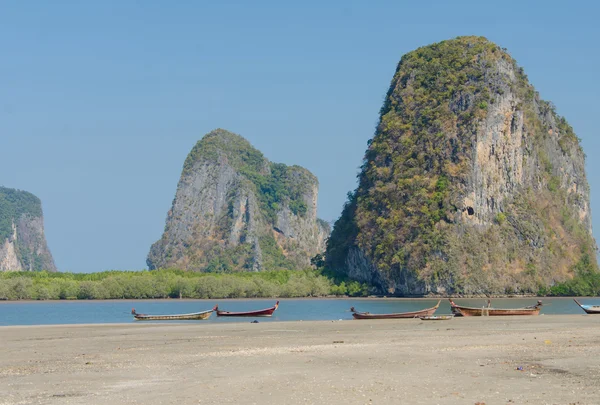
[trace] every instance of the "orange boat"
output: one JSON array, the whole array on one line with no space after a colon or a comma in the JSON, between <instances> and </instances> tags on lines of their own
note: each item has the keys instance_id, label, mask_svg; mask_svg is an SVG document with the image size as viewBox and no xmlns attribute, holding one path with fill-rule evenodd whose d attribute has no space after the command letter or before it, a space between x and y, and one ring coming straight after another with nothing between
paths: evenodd
<instances>
[{"instance_id":1,"label":"orange boat","mask_svg":"<svg viewBox=\"0 0 600 405\"><path fill-rule=\"evenodd\" d=\"M260 310L243 312L236 312L222 311L218 309L218 305L214 307L218 317L219 316L244 317L270 317L277 309L279 304L278 300L275 305L272 307Z\"/></svg>"},{"instance_id":2,"label":"orange boat","mask_svg":"<svg viewBox=\"0 0 600 405\"><path fill-rule=\"evenodd\" d=\"M415 318L432 316L438 308L441 301L437 301L439 302L433 307L417 311L400 313L384 314L372 314L368 312L360 312L356 311L354 307L351 307L350 310L352 314L355 319L392 319Z\"/></svg>"},{"instance_id":3,"label":"orange boat","mask_svg":"<svg viewBox=\"0 0 600 405\"><path fill-rule=\"evenodd\" d=\"M536 304L532 306L522 308L510 309L491 308L491 300L488 300L488 306L479 308L460 306L454 303L452 299L449 299L452 311L454 313L458 312L463 316L504 316L527 315L539 315L540 310L543 302L538 300Z\"/></svg>"}]
</instances>

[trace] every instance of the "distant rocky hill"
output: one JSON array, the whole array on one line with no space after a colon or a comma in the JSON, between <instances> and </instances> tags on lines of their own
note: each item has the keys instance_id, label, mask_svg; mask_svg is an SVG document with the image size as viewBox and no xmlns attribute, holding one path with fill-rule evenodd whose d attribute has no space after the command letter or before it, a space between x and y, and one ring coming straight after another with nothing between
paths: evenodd
<instances>
[{"instance_id":1,"label":"distant rocky hill","mask_svg":"<svg viewBox=\"0 0 600 405\"><path fill-rule=\"evenodd\" d=\"M44 231L41 201L33 194L23 191L8 188L0 187L0 271L37 271L42 270L57 271L51 254L47 246Z\"/></svg>"},{"instance_id":2,"label":"distant rocky hill","mask_svg":"<svg viewBox=\"0 0 600 405\"><path fill-rule=\"evenodd\" d=\"M419 294L495 294L534 293L581 273L597 271L595 244L592 236L589 190L584 168L585 155L571 126L557 114L553 105L541 99L522 70L506 51L482 37L461 37L416 49L401 58L384 102L375 136L369 141L356 191L352 195L335 225L327 249L327 266L354 279L369 282L382 292L402 295Z\"/></svg>"},{"instance_id":3,"label":"distant rocky hill","mask_svg":"<svg viewBox=\"0 0 600 405\"><path fill-rule=\"evenodd\" d=\"M210 272L253 271L278 268L300 269L309 267L311 258L325 250L325 241L330 231L327 223L317 218L317 206L318 184L317 178L304 168L270 162L244 138L219 128L208 134L196 144L186 159L173 204L168 213L163 237L151 247L147 262L150 269L170 267Z\"/></svg>"}]
</instances>

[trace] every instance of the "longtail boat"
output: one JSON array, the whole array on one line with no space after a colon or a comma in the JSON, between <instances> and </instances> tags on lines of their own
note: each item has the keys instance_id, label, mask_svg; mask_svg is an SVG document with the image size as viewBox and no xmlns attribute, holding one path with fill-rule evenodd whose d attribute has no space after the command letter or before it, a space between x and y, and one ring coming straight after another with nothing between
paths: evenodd
<instances>
[{"instance_id":1,"label":"longtail boat","mask_svg":"<svg viewBox=\"0 0 600 405\"><path fill-rule=\"evenodd\" d=\"M214 307L218 317L219 316L242 317L270 317L277 309L280 301L277 301L274 306L264 309L252 311L240 312L236 312L222 311L218 309L218 305Z\"/></svg>"},{"instance_id":2,"label":"longtail boat","mask_svg":"<svg viewBox=\"0 0 600 405\"><path fill-rule=\"evenodd\" d=\"M510 309L491 308L491 301L488 300L488 307L482 306L481 308L460 306L453 302L452 299L449 299L453 314L456 310L463 316L502 316L525 315L538 315L541 309L542 303L539 299L535 305L522 308Z\"/></svg>"},{"instance_id":3,"label":"longtail boat","mask_svg":"<svg viewBox=\"0 0 600 405\"><path fill-rule=\"evenodd\" d=\"M582 309L588 314L600 314L600 306L598 305L588 305L582 304L576 299L574 299L574 300L578 306Z\"/></svg>"},{"instance_id":4,"label":"longtail boat","mask_svg":"<svg viewBox=\"0 0 600 405\"><path fill-rule=\"evenodd\" d=\"M131 312L136 320L203 320L207 319L211 316L212 312L216 310L216 307L212 309L205 311L193 313L183 314L159 315L138 314L134 307Z\"/></svg>"},{"instance_id":5,"label":"longtail boat","mask_svg":"<svg viewBox=\"0 0 600 405\"><path fill-rule=\"evenodd\" d=\"M351 307L350 310L352 314L355 319L392 319L413 318L417 318L422 317L429 316L433 315L438 308L441 301L437 301L439 302L433 307L417 311L400 313L382 314L372 314L368 312L360 312L356 311L354 307Z\"/></svg>"},{"instance_id":6,"label":"longtail boat","mask_svg":"<svg viewBox=\"0 0 600 405\"><path fill-rule=\"evenodd\" d=\"M454 305L453 307L451 303L451 312L455 317L461 317L463 316L459 309L455 306Z\"/></svg>"}]
</instances>

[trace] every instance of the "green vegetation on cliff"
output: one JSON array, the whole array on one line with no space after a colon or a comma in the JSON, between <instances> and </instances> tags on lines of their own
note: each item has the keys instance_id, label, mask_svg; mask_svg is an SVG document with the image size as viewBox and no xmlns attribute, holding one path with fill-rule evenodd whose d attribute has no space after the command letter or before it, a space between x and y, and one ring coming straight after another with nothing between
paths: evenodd
<instances>
[{"instance_id":1,"label":"green vegetation on cliff","mask_svg":"<svg viewBox=\"0 0 600 405\"><path fill-rule=\"evenodd\" d=\"M450 182L459 182L467 169L467 146L472 140L470 134L476 132L475 118L484 117L490 95L482 79L483 71L479 67L505 55L497 46L482 39L468 37L423 47L402 57L380 113L381 117L375 138L370 140L362 168L359 189L351 195L342 215L335 227L328 245L328 261L336 268L343 267L349 248L355 240L360 248L368 251L368 255L380 271L394 277L393 271L405 268L424 269L434 252L445 250L445 242L436 223L453 221L449 214L460 210L460 202L449 193L448 186ZM450 100L464 94L472 98L469 103L462 105L459 112L453 110ZM446 136L449 127L456 127L465 132L464 136L454 137ZM445 270L439 267L435 273Z\"/></svg>"},{"instance_id":2,"label":"green vegetation on cliff","mask_svg":"<svg viewBox=\"0 0 600 405\"><path fill-rule=\"evenodd\" d=\"M314 297L332 295L344 295L361 296L366 294L366 285L361 285L355 282L333 281L316 270L292 271L272 271L256 273L214 274L191 272L176 270L161 270L159 271L110 271L87 274L39 272L33 273L0 272L0 299L17 300L29 299L40 300L79 299L134 299L157 298L193 298L202 299L235 298L304 297Z\"/></svg>"},{"instance_id":3,"label":"green vegetation on cliff","mask_svg":"<svg viewBox=\"0 0 600 405\"><path fill-rule=\"evenodd\" d=\"M41 200L29 192L2 187L0 187L0 242L12 236L13 232L12 228L17 222L22 215L28 215L32 217L38 217L42 216Z\"/></svg>"},{"instance_id":4,"label":"green vegetation on cliff","mask_svg":"<svg viewBox=\"0 0 600 405\"><path fill-rule=\"evenodd\" d=\"M588 254L583 254L580 260L574 267L575 275L572 279L565 282L559 283L549 288L542 286L538 292L538 295L543 296L549 295L554 296L600 296L600 274L597 270L593 259Z\"/></svg>"},{"instance_id":5,"label":"green vegetation on cliff","mask_svg":"<svg viewBox=\"0 0 600 405\"><path fill-rule=\"evenodd\" d=\"M310 183L317 184L317 180L312 174L302 167L269 162L260 151L256 149L243 137L225 130L217 129L208 134L197 143L187 157L184 163L183 176L190 173L197 162L205 162L218 163L223 160L245 177L255 186L261 204L261 208L268 220L275 223L277 211L283 203L287 203L291 211L298 216L306 213L307 207L302 198L306 185Z\"/></svg>"},{"instance_id":6,"label":"green vegetation on cliff","mask_svg":"<svg viewBox=\"0 0 600 405\"><path fill-rule=\"evenodd\" d=\"M461 37L417 49L401 58L380 114L380 120L374 138L369 141L356 191L350 194L341 216L336 223L327 247L327 266L338 271L356 274L362 272L365 279L373 275L360 261L348 262L353 249L360 251L380 276L377 287L405 294L436 292L471 294L534 293L570 279L582 265L588 275L596 272L595 243L589 230L589 191L583 167L583 156L578 139L564 118L558 116L551 104L540 100L523 71L505 51L482 37ZM491 219L470 201L487 194L484 209L493 214ZM498 161L514 161L518 168L500 164L497 173L484 172ZM562 182L568 172L571 183Z\"/></svg>"}]
</instances>

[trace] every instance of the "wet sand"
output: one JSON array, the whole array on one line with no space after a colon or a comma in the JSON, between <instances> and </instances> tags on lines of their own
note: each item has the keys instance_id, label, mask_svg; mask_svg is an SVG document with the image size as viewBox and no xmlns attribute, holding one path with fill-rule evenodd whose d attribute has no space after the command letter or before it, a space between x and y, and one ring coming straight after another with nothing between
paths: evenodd
<instances>
[{"instance_id":1,"label":"wet sand","mask_svg":"<svg viewBox=\"0 0 600 405\"><path fill-rule=\"evenodd\" d=\"M533 317L468 318L439 321L406 320L205 324L154 324L0 327L0 405L19 404L412 404L600 404L600 317L577 314Z\"/></svg>"}]
</instances>

